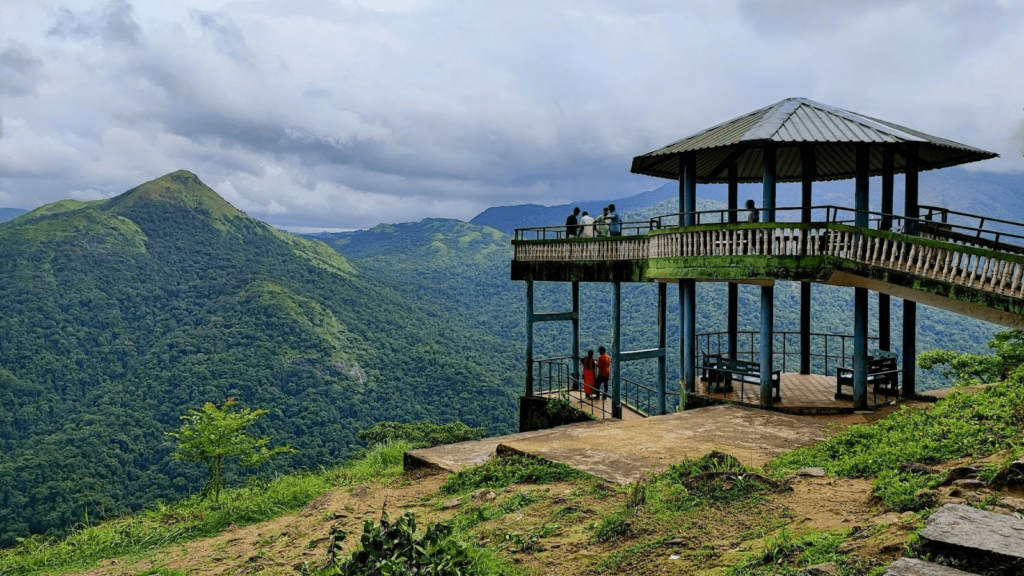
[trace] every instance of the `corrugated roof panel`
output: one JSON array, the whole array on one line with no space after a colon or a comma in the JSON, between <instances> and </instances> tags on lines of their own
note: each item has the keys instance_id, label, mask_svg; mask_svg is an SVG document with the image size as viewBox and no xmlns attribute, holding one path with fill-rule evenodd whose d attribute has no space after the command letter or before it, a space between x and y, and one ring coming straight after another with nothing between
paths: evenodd
<instances>
[{"instance_id":1,"label":"corrugated roof panel","mask_svg":"<svg viewBox=\"0 0 1024 576\"><path fill-rule=\"evenodd\" d=\"M792 98L735 118L694 134L662 148L634 158L632 172L654 176L677 179L679 174L678 161L668 162L654 159L697 151L698 181L726 182L726 170L711 174L739 146L751 146L738 159L740 182L759 182L763 171L760 149L763 143L770 140L779 145L780 162L777 171L778 181L800 181L799 153L792 156L785 145L793 146L802 143L814 143L817 157L817 180L853 178L855 174L855 142L872 144L870 171L873 176L881 173L881 152L878 145L897 146L902 143L920 142L921 170L940 168L996 157L996 154L930 135L892 123L800 98ZM905 171L905 161L897 147L895 166L897 172Z\"/></svg>"}]
</instances>

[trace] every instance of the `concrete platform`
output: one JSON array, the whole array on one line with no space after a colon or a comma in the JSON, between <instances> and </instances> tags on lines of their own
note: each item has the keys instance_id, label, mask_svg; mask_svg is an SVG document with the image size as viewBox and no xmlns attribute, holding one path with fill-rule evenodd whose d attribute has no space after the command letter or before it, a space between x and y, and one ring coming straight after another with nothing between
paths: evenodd
<instances>
[{"instance_id":1,"label":"concrete platform","mask_svg":"<svg viewBox=\"0 0 1024 576\"><path fill-rule=\"evenodd\" d=\"M698 458L714 450L729 453L745 464L759 466L781 453L823 440L827 437L828 423L822 420L736 406L713 406L659 417L633 420L607 420L568 425L546 430L413 451L406 455L406 464L453 471L484 461L493 453L531 454L548 460L561 462L614 483L633 483L645 473L663 471L669 466L686 459Z\"/></svg>"}]
</instances>

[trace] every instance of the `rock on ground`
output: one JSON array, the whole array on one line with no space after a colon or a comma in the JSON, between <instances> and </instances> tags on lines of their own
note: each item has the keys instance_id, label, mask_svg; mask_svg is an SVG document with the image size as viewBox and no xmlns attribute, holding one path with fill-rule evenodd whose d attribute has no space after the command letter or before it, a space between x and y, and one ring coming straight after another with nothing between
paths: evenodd
<instances>
[{"instance_id":1,"label":"rock on ground","mask_svg":"<svg viewBox=\"0 0 1024 576\"><path fill-rule=\"evenodd\" d=\"M944 557L947 564L977 572L1004 574L1024 574L1024 520L957 504L946 504L933 513L920 533L922 549L936 557Z\"/></svg>"},{"instance_id":2,"label":"rock on ground","mask_svg":"<svg viewBox=\"0 0 1024 576\"><path fill-rule=\"evenodd\" d=\"M882 576L976 576L974 574L951 568L934 564L917 559L907 558L900 558L891 564Z\"/></svg>"}]
</instances>

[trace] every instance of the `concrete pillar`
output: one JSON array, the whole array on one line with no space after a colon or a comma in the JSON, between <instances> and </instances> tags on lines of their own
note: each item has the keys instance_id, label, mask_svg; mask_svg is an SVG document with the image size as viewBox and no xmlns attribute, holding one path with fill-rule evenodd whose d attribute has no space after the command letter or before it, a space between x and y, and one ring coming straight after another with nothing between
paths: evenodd
<instances>
[{"instance_id":1,"label":"concrete pillar","mask_svg":"<svg viewBox=\"0 0 1024 576\"><path fill-rule=\"evenodd\" d=\"M581 381L580 372L580 357L579 334L579 282L572 282L572 307L573 317L571 321L572 327L572 360L573 364L572 373L572 381L571 390L578 390Z\"/></svg>"},{"instance_id":2,"label":"concrete pillar","mask_svg":"<svg viewBox=\"0 0 1024 576\"><path fill-rule=\"evenodd\" d=\"M533 327L534 305L534 288L533 281L526 281L526 314L527 318L526 329L526 389L525 396L531 396L534 394L533 355Z\"/></svg>"},{"instance_id":3,"label":"concrete pillar","mask_svg":"<svg viewBox=\"0 0 1024 576\"><path fill-rule=\"evenodd\" d=\"M774 286L761 286L760 345L760 405L765 408L772 407L773 401L771 375L773 367L774 290ZM763 222L775 222L776 183L776 152L774 144L769 142L764 145L763 200Z\"/></svg>"},{"instance_id":4,"label":"concrete pillar","mask_svg":"<svg viewBox=\"0 0 1024 576\"><path fill-rule=\"evenodd\" d=\"M658 282L658 348L662 351L662 355L658 359L658 381L657 385L658 403L658 414L663 415L667 412L666 399L666 371L667 325L667 284L663 282Z\"/></svg>"},{"instance_id":5,"label":"concrete pillar","mask_svg":"<svg viewBox=\"0 0 1024 576\"><path fill-rule=\"evenodd\" d=\"M917 308L916 302L904 300L903 307L903 335L902 358L903 382L903 395L907 397L916 395L916 330ZM905 197L905 215L909 218L918 218L920 215L918 197L918 143L912 142L906 144ZM912 222L905 222L908 233L912 233L914 226Z\"/></svg>"},{"instance_id":6,"label":"concrete pillar","mask_svg":"<svg viewBox=\"0 0 1024 576\"><path fill-rule=\"evenodd\" d=\"M613 311L612 358L611 374L612 418L622 418L621 392L621 362L620 358L621 350L621 282L613 282Z\"/></svg>"}]
</instances>

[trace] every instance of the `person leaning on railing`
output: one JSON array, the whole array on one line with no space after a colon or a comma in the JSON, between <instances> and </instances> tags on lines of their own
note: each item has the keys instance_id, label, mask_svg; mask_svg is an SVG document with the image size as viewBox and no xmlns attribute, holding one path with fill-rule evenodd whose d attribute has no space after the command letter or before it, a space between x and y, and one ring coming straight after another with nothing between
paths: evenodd
<instances>
[{"instance_id":1,"label":"person leaning on railing","mask_svg":"<svg viewBox=\"0 0 1024 576\"><path fill-rule=\"evenodd\" d=\"M621 220L614 204L610 204L608 207L608 214L607 218L609 231L610 236L622 236Z\"/></svg>"}]
</instances>

